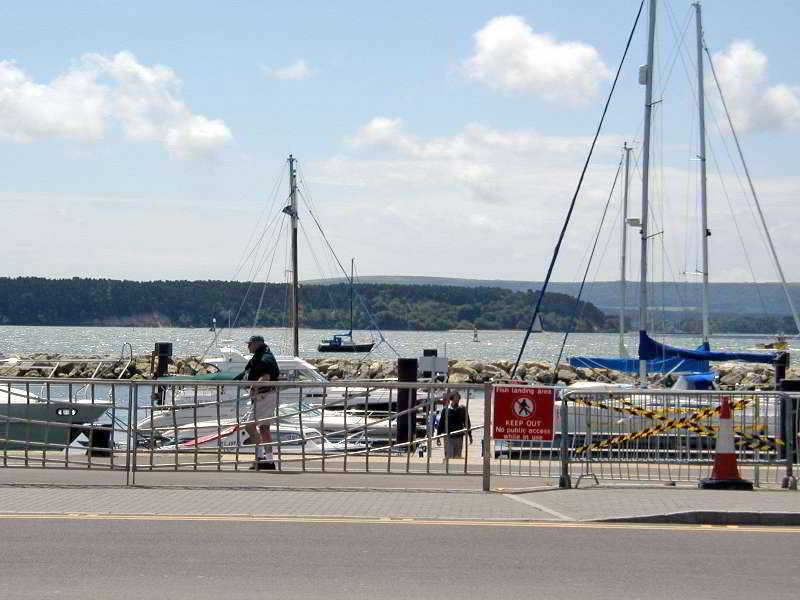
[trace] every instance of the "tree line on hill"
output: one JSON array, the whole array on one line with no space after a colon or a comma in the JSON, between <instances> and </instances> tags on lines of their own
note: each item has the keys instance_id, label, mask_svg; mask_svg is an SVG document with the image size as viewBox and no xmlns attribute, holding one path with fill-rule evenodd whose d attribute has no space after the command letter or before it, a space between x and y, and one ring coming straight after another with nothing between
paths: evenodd
<instances>
[{"instance_id":1,"label":"tree line on hill","mask_svg":"<svg viewBox=\"0 0 800 600\"><path fill-rule=\"evenodd\" d=\"M286 325L290 300L289 288L284 284L255 284L221 281L162 281L142 282L105 279L17 277L0 279L0 325L59 325L208 327L214 317L219 325L278 327ZM354 302L354 328L395 330L498 329L523 329L528 327L538 292L520 292L497 288L470 288L436 285L406 285L366 284L357 286ZM302 327L326 329L348 329L350 289L347 284L325 285L301 285L299 293L299 321ZM573 296L547 293L543 300L542 320L546 330L559 331L569 327L573 314L577 314L574 331L602 331L608 329L606 316L591 304L582 302L577 305Z\"/></svg>"},{"instance_id":2,"label":"tree line on hill","mask_svg":"<svg viewBox=\"0 0 800 600\"><path fill-rule=\"evenodd\" d=\"M291 298L286 284L256 284L220 281L163 281L141 282L104 279L19 277L0 279L0 325L61 325L209 327L214 317L219 325L277 327L286 326ZM526 329L539 292L487 287L467 287L442 285L366 283L357 285L354 303L354 328L395 330L500 329ZM611 332L618 331L617 314L606 315L589 301L576 304L575 297L559 293L546 293L542 305L542 322L547 331ZM349 330L349 285L339 284L302 284L299 293L301 327ZM712 314L711 331L718 333L792 333L796 330L790 316L777 315ZM701 315L692 313L656 320L653 330L665 333L700 333ZM630 331L638 328L635 319L626 324Z\"/></svg>"}]
</instances>

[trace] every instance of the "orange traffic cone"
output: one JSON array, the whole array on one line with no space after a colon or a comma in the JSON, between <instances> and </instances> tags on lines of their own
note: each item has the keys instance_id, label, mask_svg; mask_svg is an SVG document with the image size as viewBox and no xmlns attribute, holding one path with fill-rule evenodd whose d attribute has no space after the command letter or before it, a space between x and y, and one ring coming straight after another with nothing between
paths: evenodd
<instances>
[{"instance_id":1,"label":"orange traffic cone","mask_svg":"<svg viewBox=\"0 0 800 600\"><path fill-rule=\"evenodd\" d=\"M729 396L722 396L721 403L719 427L714 464L710 478L699 481L699 488L706 489L753 490L752 482L742 479L739 473L736 459L731 405Z\"/></svg>"}]
</instances>

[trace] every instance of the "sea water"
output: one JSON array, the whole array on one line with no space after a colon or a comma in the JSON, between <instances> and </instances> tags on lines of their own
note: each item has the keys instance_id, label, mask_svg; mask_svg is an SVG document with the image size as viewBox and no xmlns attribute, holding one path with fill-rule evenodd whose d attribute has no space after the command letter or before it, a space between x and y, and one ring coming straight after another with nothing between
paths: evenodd
<instances>
[{"instance_id":1,"label":"sea water","mask_svg":"<svg viewBox=\"0 0 800 600\"><path fill-rule=\"evenodd\" d=\"M200 328L84 327L0 326L0 354L43 352L82 356L90 355L120 356L124 344L130 344L134 354L151 353L156 342L172 342L175 356L208 354L214 355L218 346L224 344L246 351L246 339L253 334L261 334L276 354L290 354L290 332L283 328L246 328L224 329L213 332ZM440 356L456 359L488 361L517 359L526 332L513 330L477 331L477 342L472 330L453 331L385 331L382 335L367 331L354 331L354 338L356 342L376 341L371 356L378 360L420 356L423 349L436 348ZM575 355L618 357L618 335L607 333L576 333L568 336L562 360ZM537 361L554 362L558 357L565 334L557 332L540 332L531 334L522 357L522 361ZM757 343L770 341L771 335L718 335L711 338L712 349L719 351L741 351L754 349ZM318 342L336 332L327 330L299 329L300 356L305 358L324 357L360 357L364 355L321 353L317 351ZM700 342L700 337L692 335L654 335L659 342L686 348L695 348ZM637 338L632 332L625 338L629 356L636 356Z\"/></svg>"}]
</instances>

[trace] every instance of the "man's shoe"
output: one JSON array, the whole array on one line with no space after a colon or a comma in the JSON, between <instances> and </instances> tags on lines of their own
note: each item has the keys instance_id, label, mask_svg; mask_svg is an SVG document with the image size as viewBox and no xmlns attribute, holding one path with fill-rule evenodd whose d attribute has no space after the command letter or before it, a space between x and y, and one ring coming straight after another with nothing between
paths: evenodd
<instances>
[{"instance_id":1,"label":"man's shoe","mask_svg":"<svg viewBox=\"0 0 800 600\"><path fill-rule=\"evenodd\" d=\"M276 470L276 466L274 462L270 461L261 460L256 463L256 470L272 470L272 471Z\"/></svg>"}]
</instances>

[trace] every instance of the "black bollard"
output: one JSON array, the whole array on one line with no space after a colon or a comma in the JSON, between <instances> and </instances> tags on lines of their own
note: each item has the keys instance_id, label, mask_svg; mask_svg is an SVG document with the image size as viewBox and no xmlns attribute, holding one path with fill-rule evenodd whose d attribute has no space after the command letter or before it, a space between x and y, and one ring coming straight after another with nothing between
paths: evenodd
<instances>
[{"instance_id":1,"label":"black bollard","mask_svg":"<svg viewBox=\"0 0 800 600\"><path fill-rule=\"evenodd\" d=\"M796 398L783 397L780 407L780 432L784 445L780 445L779 454L780 458L786 460L792 453L794 454L793 463L798 462L798 454L800 454L797 447L797 415L800 408L800 401ZM782 392L800 392L800 380L794 379L783 379L777 389Z\"/></svg>"},{"instance_id":2,"label":"black bollard","mask_svg":"<svg viewBox=\"0 0 800 600\"><path fill-rule=\"evenodd\" d=\"M153 354L156 360L155 371L153 377L157 379L167 374L170 360L172 356L173 348L172 343L165 342L155 343L155 349ZM159 386L152 396L152 402L156 405L163 405L164 401L165 387Z\"/></svg>"},{"instance_id":3,"label":"black bollard","mask_svg":"<svg viewBox=\"0 0 800 600\"><path fill-rule=\"evenodd\" d=\"M409 411L406 415L401 413L412 408L416 405L416 388L398 388L397 397L397 411L400 415L397 420L397 443L401 444L411 442L414 438L416 430L416 415L415 411ZM417 382L418 359L414 358L398 358L398 382Z\"/></svg>"}]
</instances>

